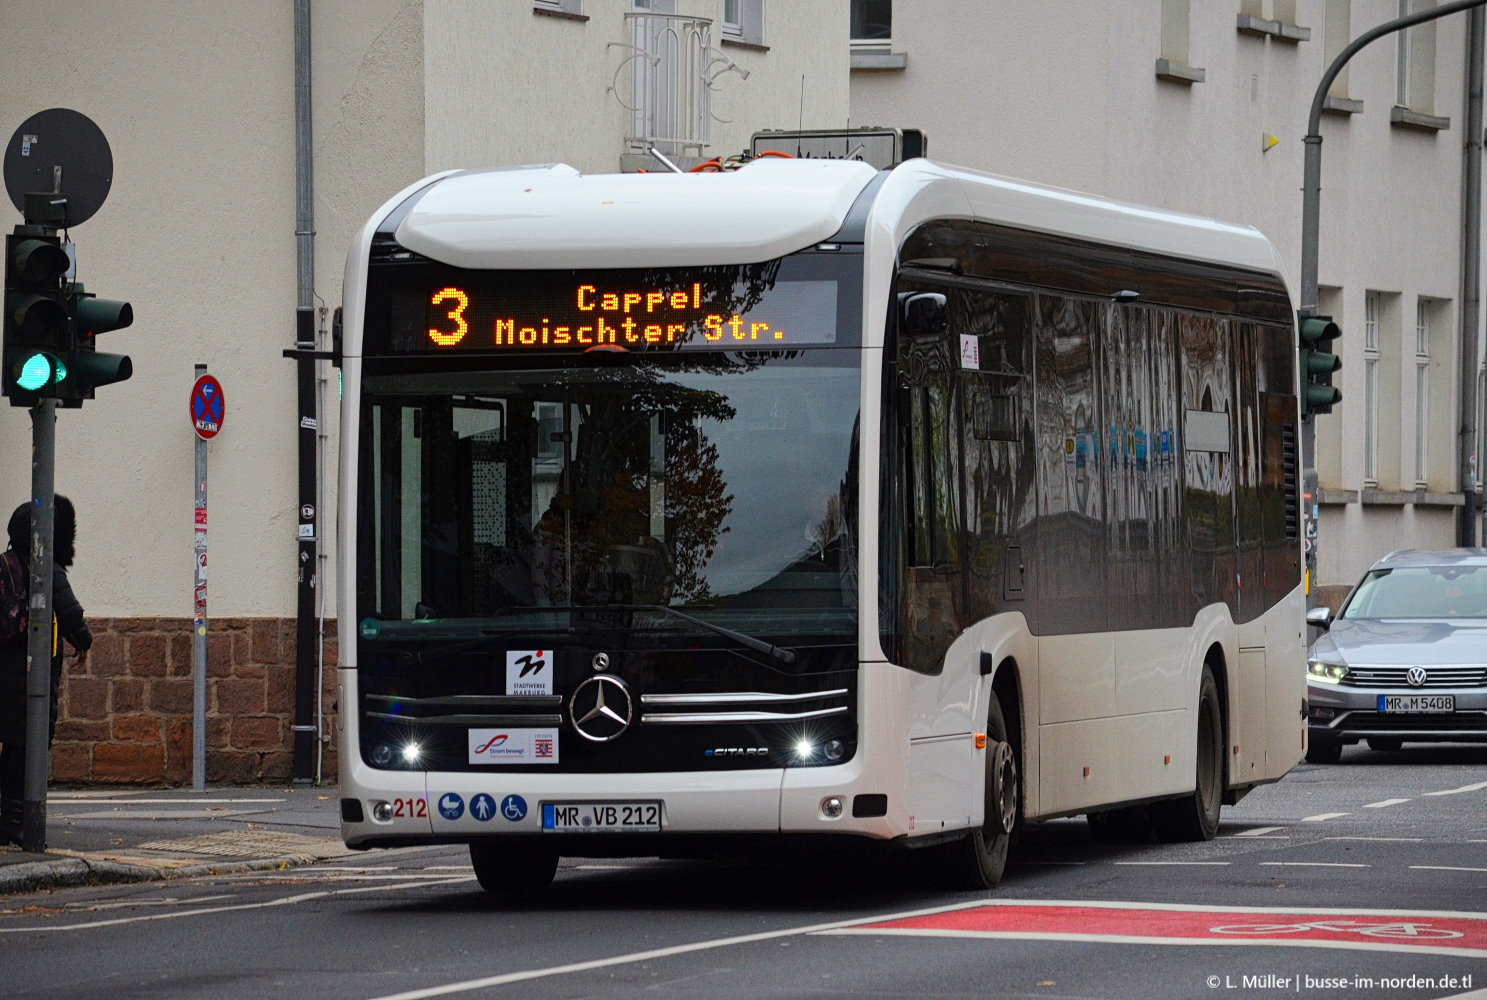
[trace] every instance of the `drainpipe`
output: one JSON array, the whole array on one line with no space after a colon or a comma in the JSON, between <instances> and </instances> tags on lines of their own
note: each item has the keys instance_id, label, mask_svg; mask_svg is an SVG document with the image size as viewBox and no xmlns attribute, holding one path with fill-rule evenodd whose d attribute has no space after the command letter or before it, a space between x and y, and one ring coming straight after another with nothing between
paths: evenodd
<instances>
[{"instance_id":1,"label":"drainpipe","mask_svg":"<svg viewBox=\"0 0 1487 1000\"><path fill-rule=\"evenodd\" d=\"M319 575L316 458L318 429L315 385L317 360L303 355L297 359L298 435L298 481L297 600L293 776L295 781L310 781L313 777L318 730L314 716L317 683L315 598ZM313 198L311 103L310 0L294 0L296 179L296 227L298 290L296 314L296 349L307 352L315 351L314 309Z\"/></svg>"},{"instance_id":2,"label":"drainpipe","mask_svg":"<svg viewBox=\"0 0 1487 1000\"><path fill-rule=\"evenodd\" d=\"M1464 547L1476 544L1477 510L1476 480L1481 473L1475 468L1477 403L1478 335L1480 316L1480 283L1483 126L1484 34L1487 16L1481 7L1469 11L1466 81L1467 100L1463 174L1463 228L1460 332L1458 464L1463 503L1458 513L1457 544Z\"/></svg>"}]
</instances>

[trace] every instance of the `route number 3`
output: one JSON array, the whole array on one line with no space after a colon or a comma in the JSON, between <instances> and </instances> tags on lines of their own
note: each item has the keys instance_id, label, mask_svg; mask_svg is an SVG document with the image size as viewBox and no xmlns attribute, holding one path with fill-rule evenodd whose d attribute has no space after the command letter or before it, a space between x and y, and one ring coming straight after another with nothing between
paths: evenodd
<instances>
[{"instance_id":1,"label":"route number 3","mask_svg":"<svg viewBox=\"0 0 1487 1000\"><path fill-rule=\"evenodd\" d=\"M448 318L453 321L453 330L443 331L431 327L428 332L430 338L435 344L446 347L457 345L464 337L468 331L468 324L463 315L469 304L469 297L462 291L453 287L447 287L432 295L431 304L437 306L450 301L456 303L447 313Z\"/></svg>"}]
</instances>

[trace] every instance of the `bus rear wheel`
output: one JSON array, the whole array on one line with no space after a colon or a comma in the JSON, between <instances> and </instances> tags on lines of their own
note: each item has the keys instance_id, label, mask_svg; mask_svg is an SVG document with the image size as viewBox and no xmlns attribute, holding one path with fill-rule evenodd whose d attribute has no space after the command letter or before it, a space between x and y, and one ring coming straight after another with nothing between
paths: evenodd
<instances>
[{"instance_id":1,"label":"bus rear wheel","mask_svg":"<svg viewBox=\"0 0 1487 1000\"><path fill-rule=\"evenodd\" d=\"M1225 771L1223 718L1217 686L1211 666L1205 662L1201 676L1198 703L1195 788L1191 794L1180 799L1157 803L1151 806L1153 821L1162 839L1169 841L1204 841L1213 839L1217 832L1224 790Z\"/></svg>"},{"instance_id":2,"label":"bus rear wheel","mask_svg":"<svg viewBox=\"0 0 1487 1000\"><path fill-rule=\"evenodd\" d=\"M988 711L984 811L983 825L964 838L945 845L946 872L953 887L974 890L995 888L1004 874L1010 846L1020 815L1020 781L1017 751L1011 740L1000 702L994 695Z\"/></svg>"},{"instance_id":3,"label":"bus rear wheel","mask_svg":"<svg viewBox=\"0 0 1487 1000\"><path fill-rule=\"evenodd\" d=\"M554 877L558 861L556 852L531 845L513 843L505 844L498 841L470 843L470 854L477 881L486 892L507 897L524 897L540 894L549 887Z\"/></svg>"}]
</instances>

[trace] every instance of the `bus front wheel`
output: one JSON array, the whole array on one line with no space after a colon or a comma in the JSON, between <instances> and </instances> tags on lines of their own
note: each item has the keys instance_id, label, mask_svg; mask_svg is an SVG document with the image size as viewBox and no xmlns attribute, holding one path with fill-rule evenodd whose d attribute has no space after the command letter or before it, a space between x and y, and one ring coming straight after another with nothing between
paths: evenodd
<instances>
[{"instance_id":1,"label":"bus front wheel","mask_svg":"<svg viewBox=\"0 0 1487 1000\"><path fill-rule=\"evenodd\" d=\"M1017 750L1012 742L999 700L993 695L988 712L984 812L983 825L968 836L945 846L948 876L954 887L975 890L993 888L999 884L1005 870L1010 845L1020 814L1020 781Z\"/></svg>"},{"instance_id":2,"label":"bus front wheel","mask_svg":"<svg viewBox=\"0 0 1487 1000\"><path fill-rule=\"evenodd\" d=\"M552 851L529 845L496 841L470 843L470 856L478 883L488 893L510 897L521 897L539 894L549 887L554 877L559 856Z\"/></svg>"}]
</instances>

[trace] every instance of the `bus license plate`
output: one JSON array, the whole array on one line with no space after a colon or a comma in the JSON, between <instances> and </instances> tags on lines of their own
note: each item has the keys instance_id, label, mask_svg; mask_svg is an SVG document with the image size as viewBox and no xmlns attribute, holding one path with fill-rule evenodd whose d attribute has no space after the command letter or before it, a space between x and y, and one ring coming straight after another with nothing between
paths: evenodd
<instances>
[{"instance_id":1,"label":"bus license plate","mask_svg":"<svg viewBox=\"0 0 1487 1000\"><path fill-rule=\"evenodd\" d=\"M1454 695L1378 695L1378 711L1382 713L1454 713Z\"/></svg>"},{"instance_id":2,"label":"bus license plate","mask_svg":"<svg viewBox=\"0 0 1487 1000\"><path fill-rule=\"evenodd\" d=\"M608 833L661 832L661 803L656 801L640 802L543 803L542 828L548 832L589 832Z\"/></svg>"}]
</instances>

